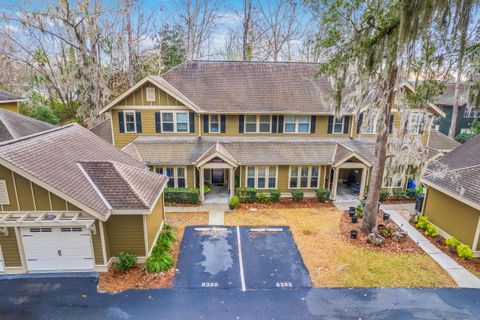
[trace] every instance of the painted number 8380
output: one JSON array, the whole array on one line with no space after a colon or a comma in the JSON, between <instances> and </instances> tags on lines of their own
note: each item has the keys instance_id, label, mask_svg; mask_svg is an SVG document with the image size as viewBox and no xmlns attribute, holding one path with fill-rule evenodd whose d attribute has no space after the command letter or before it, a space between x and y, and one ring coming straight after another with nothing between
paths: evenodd
<instances>
[{"instance_id":1,"label":"painted number 8380","mask_svg":"<svg viewBox=\"0 0 480 320\"><path fill-rule=\"evenodd\" d=\"M207 288L216 288L218 287L218 283L216 282L202 282L202 285L200 286Z\"/></svg>"}]
</instances>

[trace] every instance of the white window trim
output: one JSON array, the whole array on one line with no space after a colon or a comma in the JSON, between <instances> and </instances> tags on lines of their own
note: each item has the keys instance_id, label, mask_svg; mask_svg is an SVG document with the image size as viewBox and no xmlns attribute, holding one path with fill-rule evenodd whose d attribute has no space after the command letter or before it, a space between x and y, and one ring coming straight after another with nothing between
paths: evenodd
<instances>
[{"instance_id":1,"label":"white window trim","mask_svg":"<svg viewBox=\"0 0 480 320\"><path fill-rule=\"evenodd\" d=\"M161 111L161 125L162 133L176 133L185 134L190 133L190 119L189 112L187 111L177 111L171 110L173 111L167 110ZM178 131L177 128L177 114L180 113L185 113L187 116L187 131ZM166 113L172 113L173 115L173 131L165 131L163 126L164 122L164 114Z\"/></svg>"},{"instance_id":2,"label":"white window trim","mask_svg":"<svg viewBox=\"0 0 480 320\"><path fill-rule=\"evenodd\" d=\"M335 129L337 120L339 120L338 118L334 116L332 128L332 134L344 134L345 118L343 115L340 119L341 123L341 131L339 132L335 132Z\"/></svg>"},{"instance_id":3,"label":"white window trim","mask_svg":"<svg viewBox=\"0 0 480 320\"><path fill-rule=\"evenodd\" d=\"M365 115L361 128L361 133L364 134L376 134L377 132L378 118L378 114L374 114L373 117L374 117L372 120L372 132L366 131L368 123L368 121L365 121ZM343 133L343 130L342 131Z\"/></svg>"},{"instance_id":4,"label":"white window trim","mask_svg":"<svg viewBox=\"0 0 480 320\"><path fill-rule=\"evenodd\" d=\"M265 188L260 188L260 190L267 189L276 189L278 186L278 166L264 165L266 166L254 166L250 165L245 167L245 187L248 187L248 177L249 179L248 172L248 168L250 167L254 167L255 169L254 182L254 188L259 189L258 186L258 167L266 167L265 174ZM269 182L269 168L271 167L275 167L276 174L275 177L275 187L270 188L269 186L268 188Z\"/></svg>"},{"instance_id":5,"label":"white window trim","mask_svg":"<svg viewBox=\"0 0 480 320\"><path fill-rule=\"evenodd\" d=\"M6 180L0 180L0 192L1 190L0 197L0 205L10 205L10 203L8 189L6 182Z\"/></svg>"},{"instance_id":6,"label":"white window trim","mask_svg":"<svg viewBox=\"0 0 480 320\"><path fill-rule=\"evenodd\" d=\"M302 115L284 115L283 133L290 134L309 134L311 131L311 118L310 116ZM289 116L295 117L295 131L293 132L288 132L287 133L286 128L287 123L286 118ZM307 132L299 132L300 118L301 117L307 117L308 119L308 127Z\"/></svg>"},{"instance_id":7,"label":"white window trim","mask_svg":"<svg viewBox=\"0 0 480 320\"><path fill-rule=\"evenodd\" d=\"M166 169L167 168L173 168L174 170L174 188L178 188L178 168L183 168L185 173L185 188L188 188L188 182L187 178L188 174L187 167L185 166L176 166L166 165L163 165L159 166L153 166L153 172L157 173L156 172L157 168L162 168L163 174L161 175L165 175Z\"/></svg>"},{"instance_id":8,"label":"white window trim","mask_svg":"<svg viewBox=\"0 0 480 320\"><path fill-rule=\"evenodd\" d=\"M125 133L137 133L137 127L136 112L133 110L126 110L123 112L124 124L124 129ZM127 113L132 113L134 121L133 120L134 126L134 131L128 131L127 120Z\"/></svg>"},{"instance_id":9,"label":"white window trim","mask_svg":"<svg viewBox=\"0 0 480 320\"><path fill-rule=\"evenodd\" d=\"M156 100L156 92L155 87L147 87L146 90L146 101L149 102L155 102ZM152 97L153 94L153 99L151 99Z\"/></svg>"},{"instance_id":10,"label":"white window trim","mask_svg":"<svg viewBox=\"0 0 480 320\"><path fill-rule=\"evenodd\" d=\"M408 119L407 130L407 132L410 134L419 134L422 120L422 114L419 112L411 112ZM415 130L414 130L412 122L412 120L415 115L417 118L417 122L415 125Z\"/></svg>"},{"instance_id":11,"label":"white window trim","mask_svg":"<svg viewBox=\"0 0 480 320\"><path fill-rule=\"evenodd\" d=\"M479 110L475 110L474 107L468 106L465 109L464 114L464 118L469 119L477 119L479 117L480 113L480 112L477 111Z\"/></svg>"},{"instance_id":12,"label":"white window trim","mask_svg":"<svg viewBox=\"0 0 480 320\"><path fill-rule=\"evenodd\" d=\"M219 115L209 115L208 117L209 122L208 123L209 128L209 133L216 134L220 134L221 132L221 116ZM212 125L212 116L217 116L218 124L218 132L212 132L211 127L212 129L211 123Z\"/></svg>"},{"instance_id":13,"label":"white window trim","mask_svg":"<svg viewBox=\"0 0 480 320\"><path fill-rule=\"evenodd\" d=\"M255 115L256 117L256 128L255 132L247 132L246 127L247 129L247 116L254 116L252 115L246 115L244 119L244 133L251 134L263 133L262 134L272 133L272 128L271 130L272 122L272 117L273 116L269 115L269 131L267 132L260 132L260 117L266 115Z\"/></svg>"},{"instance_id":14,"label":"white window trim","mask_svg":"<svg viewBox=\"0 0 480 320\"><path fill-rule=\"evenodd\" d=\"M313 190L318 189L320 185L321 173L321 166L319 165L300 165L298 166L289 166L288 185L288 189L309 189ZM306 167L304 166L308 167L308 176L307 183L308 187L304 188L300 187L301 182L301 167ZM318 175L317 186L315 187L311 187L311 179L312 167L315 167L314 166L318 167ZM297 167L297 182L296 187L292 188L290 185L291 175L291 168L293 167Z\"/></svg>"}]
</instances>

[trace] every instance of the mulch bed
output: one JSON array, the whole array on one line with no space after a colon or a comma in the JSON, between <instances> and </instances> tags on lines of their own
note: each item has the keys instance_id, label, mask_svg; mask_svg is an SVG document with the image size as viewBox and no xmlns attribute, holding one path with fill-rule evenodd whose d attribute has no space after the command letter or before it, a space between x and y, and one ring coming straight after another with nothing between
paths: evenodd
<instances>
[{"instance_id":1,"label":"mulch bed","mask_svg":"<svg viewBox=\"0 0 480 320\"><path fill-rule=\"evenodd\" d=\"M171 288L175 277L176 263L178 259L178 255L180 250L180 245L181 239L177 238L174 242L174 244L170 252L174 260L174 266L167 271L155 274L143 270L143 265L138 265L134 268L124 273L119 272L114 269L113 266L107 272L99 273L99 281L98 290L101 292L114 292L112 293L120 292L131 289L141 289L164 288ZM176 232L176 233L178 237L178 232Z\"/></svg>"},{"instance_id":2,"label":"mulch bed","mask_svg":"<svg viewBox=\"0 0 480 320\"><path fill-rule=\"evenodd\" d=\"M436 246L442 251L453 259L458 263L464 267L473 271L478 275L480 275L480 258L476 258L469 260L465 260L459 257L455 252L450 252L449 247L445 244L445 240L442 236L434 237L424 234L423 230L419 230L424 236L430 240L430 242ZM409 223L413 226L416 227L415 223L411 222Z\"/></svg>"},{"instance_id":3,"label":"mulch bed","mask_svg":"<svg viewBox=\"0 0 480 320\"><path fill-rule=\"evenodd\" d=\"M360 228L363 220L359 218L357 223L352 223L348 213L348 211L344 211L340 225L340 230L343 240L353 245L364 248L380 252L405 253L423 253L423 250L407 235L402 243L395 241L391 238L387 238L382 246L377 246L367 242L368 234L364 233ZM394 222L390 220L387 222L383 221L383 212L379 211L377 218L377 225L382 224L395 229L402 230ZM351 239L350 234L350 230L357 230L358 234L357 239Z\"/></svg>"},{"instance_id":4,"label":"mulch bed","mask_svg":"<svg viewBox=\"0 0 480 320\"><path fill-rule=\"evenodd\" d=\"M305 199L301 202L295 202L290 198L285 199L280 199L280 201L275 203L259 204L261 203L242 203L237 209L242 209L249 210L253 208L260 209L266 209L289 208L333 208L334 206L332 202L321 203L315 198L311 198Z\"/></svg>"},{"instance_id":5,"label":"mulch bed","mask_svg":"<svg viewBox=\"0 0 480 320\"><path fill-rule=\"evenodd\" d=\"M165 206L170 207L196 207L200 206L200 203L194 204L187 204L171 203L165 203Z\"/></svg>"},{"instance_id":6,"label":"mulch bed","mask_svg":"<svg viewBox=\"0 0 480 320\"><path fill-rule=\"evenodd\" d=\"M417 201L414 199L387 199L387 200L380 203L385 204L397 204L410 203L414 203Z\"/></svg>"}]
</instances>

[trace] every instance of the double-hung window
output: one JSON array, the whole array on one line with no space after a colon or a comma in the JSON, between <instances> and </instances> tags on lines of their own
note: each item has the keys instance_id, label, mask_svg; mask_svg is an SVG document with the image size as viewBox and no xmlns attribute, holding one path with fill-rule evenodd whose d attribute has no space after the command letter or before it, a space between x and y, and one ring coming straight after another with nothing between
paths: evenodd
<instances>
[{"instance_id":1,"label":"double-hung window","mask_svg":"<svg viewBox=\"0 0 480 320\"><path fill-rule=\"evenodd\" d=\"M162 120L162 132L169 133L187 133L189 130L189 118L187 112L162 112L161 118Z\"/></svg>"},{"instance_id":2,"label":"double-hung window","mask_svg":"<svg viewBox=\"0 0 480 320\"><path fill-rule=\"evenodd\" d=\"M186 168L184 167L161 166L155 166L154 171L159 174L166 175L169 179L167 183L167 187L170 188L185 188L187 184L186 183Z\"/></svg>"},{"instance_id":3,"label":"double-hung window","mask_svg":"<svg viewBox=\"0 0 480 320\"><path fill-rule=\"evenodd\" d=\"M246 181L247 187L253 188L264 189L269 189L276 188L277 184L277 166L248 166L247 169Z\"/></svg>"},{"instance_id":4,"label":"double-hung window","mask_svg":"<svg viewBox=\"0 0 480 320\"><path fill-rule=\"evenodd\" d=\"M474 109L475 108L471 106L467 106L465 109L464 114L464 118L471 118L475 119L478 118L480 113Z\"/></svg>"},{"instance_id":5,"label":"double-hung window","mask_svg":"<svg viewBox=\"0 0 480 320\"><path fill-rule=\"evenodd\" d=\"M410 114L408 122L408 132L412 134L417 134L419 133L422 121L422 114L418 112L414 112Z\"/></svg>"},{"instance_id":6,"label":"double-hung window","mask_svg":"<svg viewBox=\"0 0 480 320\"><path fill-rule=\"evenodd\" d=\"M134 111L125 111L124 114L125 132L128 133L136 133L137 129L136 128L136 115Z\"/></svg>"},{"instance_id":7,"label":"double-hung window","mask_svg":"<svg viewBox=\"0 0 480 320\"><path fill-rule=\"evenodd\" d=\"M376 133L377 124L378 118L378 114L368 114L366 120L364 116L362 127L362 133L367 134L372 134Z\"/></svg>"},{"instance_id":8,"label":"double-hung window","mask_svg":"<svg viewBox=\"0 0 480 320\"><path fill-rule=\"evenodd\" d=\"M209 132L212 133L219 133L220 131L220 116L218 115L210 115L209 118L209 127L210 125Z\"/></svg>"},{"instance_id":9,"label":"double-hung window","mask_svg":"<svg viewBox=\"0 0 480 320\"><path fill-rule=\"evenodd\" d=\"M344 130L344 119L343 117L337 118L339 117L335 117L334 120L333 133L336 134L342 134Z\"/></svg>"},{"instance_id":10,"label":"double-hung window","mask_svg":"<svg viewBox=\"0 0 480 320\"><path fill-rule=\"evenodd\" d=\"M289 188L293 189L297 188L308 189L314 189L318 188L319 184L319 178L320 170L319 166L291 166L290 171Z\"/></svg>"},{"instance_id":11,"label":"double-hung window","mask_svg":"<svg viewBox=\"0 0 480 320\"><path fill-rule=\"evenodd\" d=\"M284 132L287 133L309 133L310 131L310 117L308 116L297 116L287 115L284 119Z\"/></svg>"},{"instance_id":12,"label":"double-hung window","mask_svg":"<svg viewBox=\"0 0 480 320\"><path fill-rule=\"evenodd\" d=\"M249 133L270 133L271 131L271 116L269 115L248 115L246 116L245 117L245 128L244 132Z\"/></svg>"}]
</instances>

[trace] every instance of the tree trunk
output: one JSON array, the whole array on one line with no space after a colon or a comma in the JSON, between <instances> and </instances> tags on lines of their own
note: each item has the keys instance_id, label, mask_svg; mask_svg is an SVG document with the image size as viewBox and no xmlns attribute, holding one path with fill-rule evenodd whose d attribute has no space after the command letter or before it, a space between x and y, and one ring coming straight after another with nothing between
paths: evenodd
<instances>
[{"instance_id":1,"label":"tree trunk","mask_svg":"<svg viewBox=\"0 0 480 320\"><path fill-rule=\"evenodd\" d=\"M375 159L370 180L367 198L367 202L365 208L365 212L361 228L363 232L370 233L375 227L379 204L380 193L383 181L384 170L386 159L389 132L390 118L391 111L395 100L395 86L398 69L395 65L390 72L387 86L389 90L388 100L384 108L384 122L382 126L380 126L380 131L377 135L375 149Z\"/></svg>"},{"instance_id":2,"label":"tree trunk","mask_svg":"<svg viewBox=\"0 0 480 320\"><path fill-rule=\"evenodd\" d=\"M244 0L244 14L243 29L242 50L242 57L244 61L250 60L249 56L248 43L248 35L250 31L251 19L252 1L250 0Z\"/></svg>"},{"instance_id":3,"label":"tree trunk","mask_svg":"<svg viewBox=\"0 0 480 320\"><path fill-rule=\"evenodd\" d=\"M131 18L131 5L130 0L125 0L126 15L125 13L126 20L127 44L128 56L128 78L130 87L134 85L136 80L136 56L133 43L132 27Z\"/></svg>"}]
</instances>

